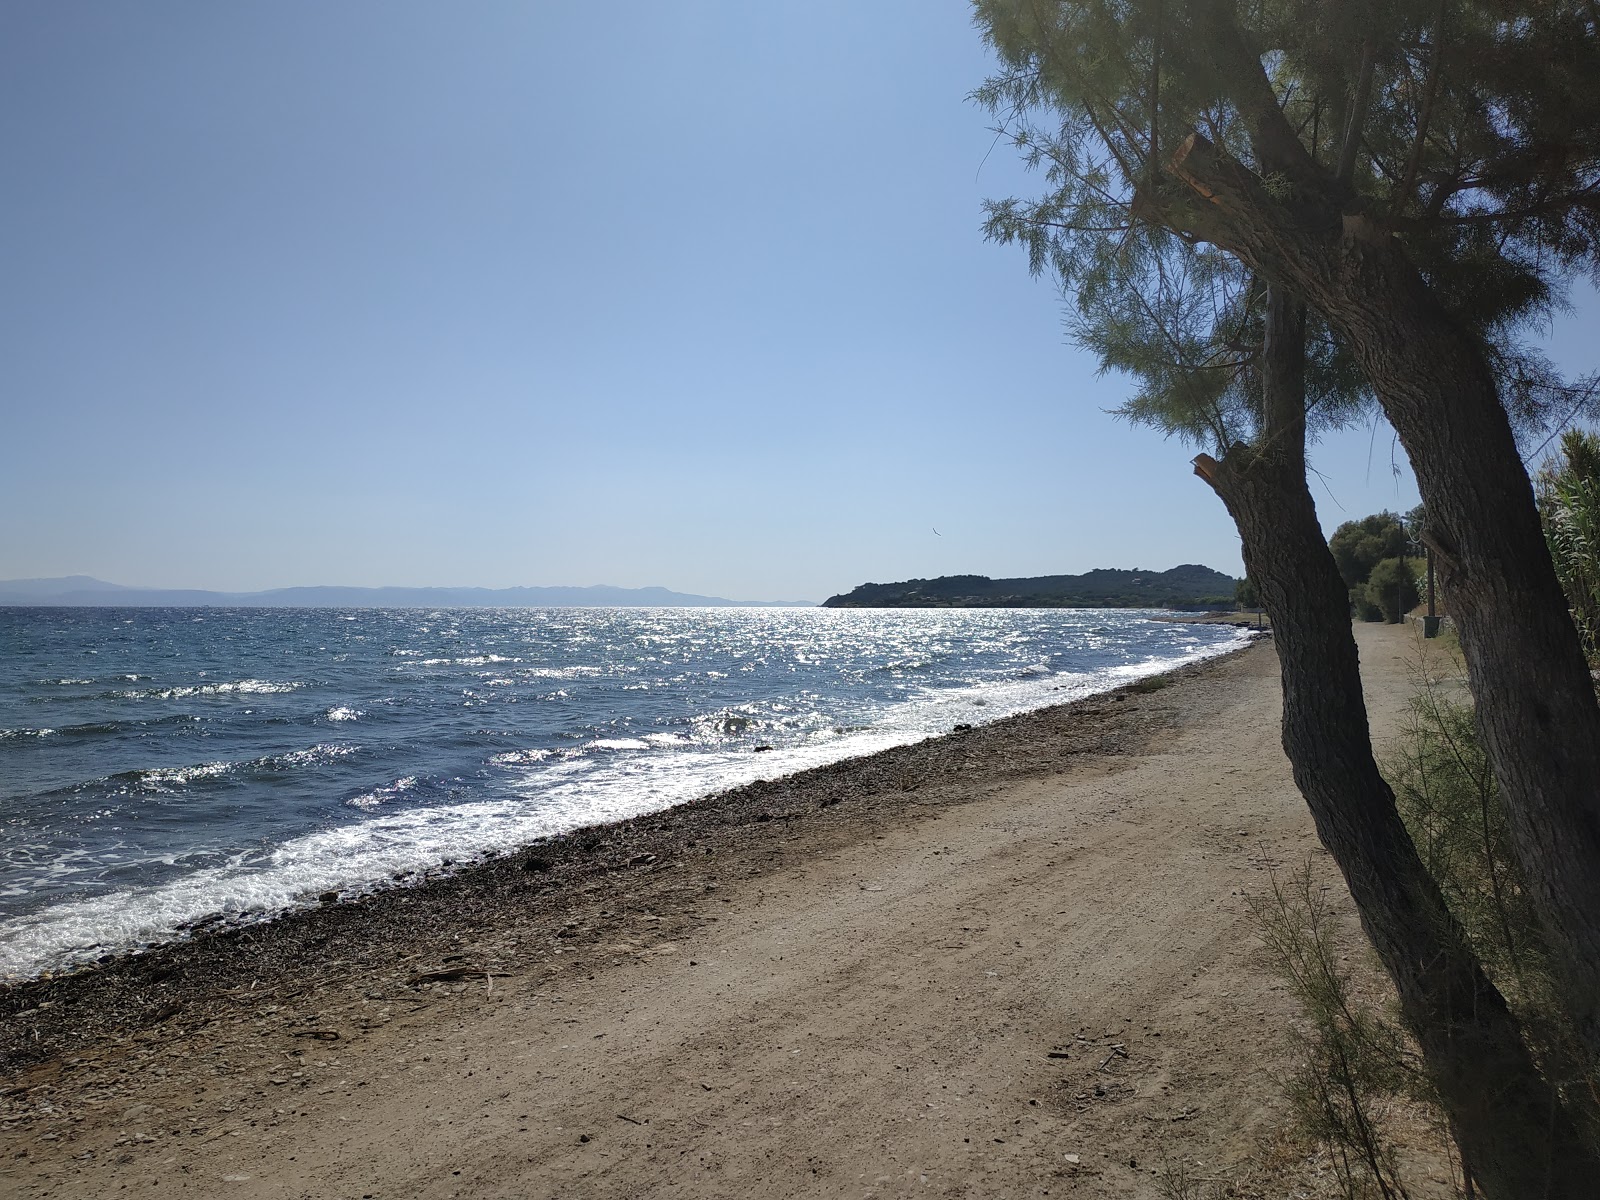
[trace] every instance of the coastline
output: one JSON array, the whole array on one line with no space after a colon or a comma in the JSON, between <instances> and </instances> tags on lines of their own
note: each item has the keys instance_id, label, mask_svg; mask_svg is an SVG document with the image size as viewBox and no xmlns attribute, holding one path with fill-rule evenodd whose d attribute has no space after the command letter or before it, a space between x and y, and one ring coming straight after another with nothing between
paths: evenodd
<instances>
[{"instance_id":1,"label":"coastline","mask_svg":"<svg viewBox=\"0 0 1600 1200\"><path fill-rule=\"evenodd\" d=\"M1241 1088L1241 1080L1285 1070L1281 1032L1293 1006L1256 960L1241 883L1316 846L1276 745L1276 663L1269 644L1258 644L1108 693L735 790L611 826L592 827L431 880L122 958L102 968L0 990L6 1076L0 1175L22 1195L75 1195L176 1172L237 1196L588 1194L665 1181L657 1195L826 1194L855 1181L851 1167L909 1139L943 1180L962 1171L993 1193L1071 1177L1091 1194L1156 1194L1149 1139L1156 1134L1228 1159L1256 1153L1282 1122L1269 1082ZM823 1129L781 1131L800 1096L766 1097L796 1066L763 1041L863 1025L839 1058L865 1079L944 1078L922 1116L958 1103L942 1089L966 1081L965 1121L1015 1101L1017 1128L926 1144L927 1126L860 1122L867 1144L852 1148L828 1080L815 1076L806 1094L831 1114ZM435 1128L423 1108L491 1103L477 1091L502 1074L516 1102L503 1136L537 1152L519 1166L463 1127ZM449 1041L474 1063L419 1099L413 1090ZM700 1162L688 1176L659 1176L661 1140ZM737 1094L744 1109L672 1113L685 1086L683 1105ZM729 1128L750 1146L716 1143L723 1166L710 1173L710 1130ZM339 1188L305 1190L333 1162L344 1174ZM496 1054L527 1037L520 1074ZM761 1176L763 1153L799 1174ZM908 994L906 970L930 972ZM861 1102L893 1107L892 1092Z\"/></svg>"},{"instance_id":2,"label":"coastline","mask_svg":"<svg viewBox=\"0 0 1600 1200\"><path fill-rule=\"evenodd\" d=\"M1164 623L1181 624L1230 625L1240 628L1269 630L1271 626L1264 612L1214 611L1210 612L1160 616L1150 619Z\"/></svg>"},{"instance_id":3,"label":"coastline","mask_svg":"<svg viewBox=\"0 0 1600 1200\"><path fill-rule=\"evenodd\" d=\"M190 937L109 956L110 961L0 985L0 1078L115 1029L163 1022L172 1006L205 1005L215 992L300 971L330 944L347 951L352 940L373 943L363 959L420 952L441 938L448 941L528 911L558 910L595 879L620 871L656 874L694 848L705 858L705 839L812 816L848 827L859 814L840 807L846 799L865 800L877 820L890 819L923 802L910 799L926 784L971 771L993 784L1055 769L1061 762L1086 754L1116 754L1150 722L1132 719L1138 710L1103 709L1164 688L1178 678L1192 678L1249 650L1249 645L1088 697L712 794L657 813L579 828L463 865L447 862L413 882L350 895L330 904L284 912L259 921L198 930ZM56 1006L94 1008L96 1020L79 1023L48 1015ZM31 1029L19 1030L11 1020L30 1011L37 1014ZM1065 735L1071 740L1063 747L1044 746L1039 738ZM973 755L998 760L971 763Z\"/></svg>"}]
</instances>

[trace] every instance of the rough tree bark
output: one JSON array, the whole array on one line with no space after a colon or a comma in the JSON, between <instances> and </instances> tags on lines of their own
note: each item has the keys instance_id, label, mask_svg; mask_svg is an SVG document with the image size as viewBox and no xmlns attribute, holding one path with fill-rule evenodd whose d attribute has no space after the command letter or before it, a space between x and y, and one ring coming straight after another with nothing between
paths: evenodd
<instances>
[{"instance_id":1,"label":"rough tree bark","mask_svg":"<svg viewBox=\"0 0 1600 1200\"><path fill-rule=\"evenodd\" d=\"M1305 307L1276 287L1270 291L1264 364L1265 422L1258 447L1237 443L1218 461L1201 454L1195 469L1223 499L1241 534L1245 561L1271 619L1280 663L1283 703L1283 745L1322 840L1345 876L1369 937L1399 993L1402 1011L1476 1178L1490 1198L1592 1197L1600 1160L1583 1144L1556 1094L1534 1065L1502 996L1489 981L1421 861L1374 759L1345 587L1320 529L1305 473Z\"/></svg>"},{"instance_id":2,"label":"rough tree bark","mask_svg":"<svg viewBox=\"0 0 1600 1200\"><path fill-rule=\"evenodd\" d=\"M1350 345L1410 458L1429 517L1428 536L1443 575L1465 655L1481 733L1505 802L1519 862L1563 977L1563 1001L1591 1054L1600 1062L1600 705L1539 526L1533 495L1482 345L1443 310L1398 241L1363 216L1343 216L1325 204L1278 202L1254 173L1195 134L1176 152L1170 169L1191 191L1186 200L1167 205L1167 219L1233 253L1269 280L1290 288L1315 306Z\"/></svg>"}]
</instances>

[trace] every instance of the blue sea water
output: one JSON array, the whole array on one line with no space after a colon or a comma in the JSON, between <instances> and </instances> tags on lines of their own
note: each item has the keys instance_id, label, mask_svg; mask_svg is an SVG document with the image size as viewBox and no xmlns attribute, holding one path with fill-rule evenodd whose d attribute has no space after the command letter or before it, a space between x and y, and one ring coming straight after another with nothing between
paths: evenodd
<instances>
[{"instance_id":1,"label":"blue sea water","mask_svg":"<svg viewBox=\"0 0 1600 1200\"><path fill-rule=\"evenodd\" d=\"M1150 613L1121 610L507 609L396 610L0 608L0 978L19 978L177 935L200 916L272 914L333 889L361 889L591 823L661 809L729 786L769 778L1088 694L1237 646L1239 630L1153 621Z\"/></svg>"}]
</instances>

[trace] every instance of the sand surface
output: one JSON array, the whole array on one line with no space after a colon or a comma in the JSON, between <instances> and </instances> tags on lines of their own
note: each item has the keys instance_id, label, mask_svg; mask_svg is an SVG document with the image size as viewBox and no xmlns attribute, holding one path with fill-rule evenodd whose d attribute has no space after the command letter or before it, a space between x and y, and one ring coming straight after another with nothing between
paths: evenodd
<instances>
[{"instance_id":1,"label":"sand surface","mask_svg":"<svg viewBox=\"0 0 1600 1200\"><path fill-rule=\"evenodd\" d=\"M1245 894L1264 891L1268 869L1322 856L1278 745L1278 664L1267 641L1225 660L1178 672L1168 686L1047 710L553 845L455 880L316 911L271 933L210 939L78 980L11 990L0 1190L20 1198L174 1194L256 1197L1168 1196L1175 1171L1231 1185L1236 1195L1289 1195L1325 1184L1317 1158L1285 1136L1291 1000L1264 960ZM1410 691L1419 645L1408 627L1357 626L1375 731L1393 732Z\"/></svg>"}]
</instances>

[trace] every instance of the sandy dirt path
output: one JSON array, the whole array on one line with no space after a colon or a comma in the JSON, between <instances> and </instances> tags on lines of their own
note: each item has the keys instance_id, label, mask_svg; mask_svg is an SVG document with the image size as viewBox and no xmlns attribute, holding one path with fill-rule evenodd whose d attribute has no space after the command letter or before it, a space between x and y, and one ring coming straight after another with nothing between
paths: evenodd
<instances>
[{"instance_id":1,"label":"sandy dirt path","mask_svg":"<svg viewBox=\"0 0 1600 1200\"><path fill-rule=\"evenodd\" d=\"M1233 1184L1241 1195L1285 1195L1289 1181L1315 1176L1315 1164L1282 1137L1291 1001L1262 959L1245 893L1261 893L1269 868L1321 855L1278 745L1278 666L1264 644L1160 694L1177 715L1134 754L1086 757L1061 771L985 787L980 772L960 801L915 808L843 845L776 833L766 850L776 867L727 870L699 899L665 915L620 920L610 907L641 896L600 889L573 912L571 929L588 932L579 970L547 968L435 984L442 998L413 1011L378 987L362 1000L383 1018L357 1038L321 1041L313 1032L264 1059L248 1024L147 1067L137 1095L91 1075L77 1080L68 1135L43 1142L37 1123L14 1130L0 1182L16 1196L191 1195L255 1198L877 1196L1160 1196L1171 1168ZM1395 728L1418 660L1409 629L1358 626L1375 730ZM228 1064L250 1056L260 1069L228 1074Z\"/></svg>"}]
</instances>

